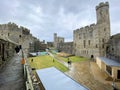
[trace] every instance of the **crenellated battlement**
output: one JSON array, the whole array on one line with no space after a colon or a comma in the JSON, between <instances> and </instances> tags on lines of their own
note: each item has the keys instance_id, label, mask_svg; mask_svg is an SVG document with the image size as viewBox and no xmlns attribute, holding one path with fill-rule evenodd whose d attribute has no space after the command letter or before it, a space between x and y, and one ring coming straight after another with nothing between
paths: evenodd
<instances>
[{"instance_id":1,"label":"crenellated battlement","mask_svg":"<svg viewBox=\"0 0 120 90\"><path fill-rule=\"evenodd\" d=\"M81 29L85 28L83 27L79 28Z\"/></svg>"},{"instance_id":2,"label":"crenellated battlement","mask_svg":"<svg viewBox=\"0 0 120 90\"><path fill-rule=\"evenodd\" d=\"M97 10L102 7L107 6L109 7L109 3L107 2L103 3L105 2L101 2L97 7L96 5L96 10Z\"/></svg>"},{"instance_id":3,"label":"crenellated battlement","mask_svg":"<svg viewBox=\"0 0 120 90\"><path fill-rule=\"evenodd\" d=\"M89 26L88 25L83 28L88 29L89 29Z\"/></svg>"},{"instance_id":4,"label":"crenellated battlement","mask_svg":"<svg viewBox=\"0 0 120 90\"><path fill-rule=\"evenodd\" d=\"M12 28L12 30L16 28L20 28L19 27L17 24L10 22L6 23L8 24L0 24L0 29L4 30L5 28L5 30L10 29L11 30Z\"/></svg>"},{"instance_id":5,"label":"crenellated battlement","mask_svg":"<svg viewBox=\"0 0 120 90\"><path fill-rule=\"evenodd\" d=\"M91 26L89 27L93 27L97 24L94 23L89 25Z\"/></svg>"},{"instance_id":6,"label":"crenellated battlement","mask_svg":"<svg viewBox=\"0 0 120 90\"><path fill-rule=\"evenodd\" d=\"M74 30L74 34L76 31L76 33L83 30L84 32L86 30L87 31L91 29L92 28L96 27L96 24L94 23L89 25L88 25L84 27L82 27L79 29Z\"/></svg>"}]
</instances>

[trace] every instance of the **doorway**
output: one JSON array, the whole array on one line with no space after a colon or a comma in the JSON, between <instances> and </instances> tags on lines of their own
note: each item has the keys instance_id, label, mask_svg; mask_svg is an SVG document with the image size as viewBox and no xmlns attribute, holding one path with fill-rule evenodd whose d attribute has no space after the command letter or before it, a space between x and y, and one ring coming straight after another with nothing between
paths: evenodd
<instances>
[{"instance_id":1,"label":"doorway","mask_svg":"<svg viewBox=\"0 0 120 90\"><path fill-rule=\"evenodd\" d=\"M117 79L120 79L120 70L118 70L117 75Z\"/></svg>"}]
</instances>

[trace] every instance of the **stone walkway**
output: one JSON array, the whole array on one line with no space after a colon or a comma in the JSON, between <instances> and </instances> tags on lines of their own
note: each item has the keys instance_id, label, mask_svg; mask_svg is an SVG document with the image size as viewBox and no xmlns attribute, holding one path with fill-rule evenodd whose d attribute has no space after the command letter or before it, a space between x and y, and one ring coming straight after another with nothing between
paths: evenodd
<instances>
[{"instance_id":1,"label":"stone walkway","mask_svg":"<svg viewBox=\"0 0 120 90\"><path fill-rule=\"evenodd\" d=\"M21 57L17 55L15 55L12 59L8 61L4 67L0 70L0 90L25 90L24 82L23 75L23 69L20 61L21 59Z\"/></svg>"},{"instance_id":2,"label":"stone walkway","mask_svg":"<svg viewBox=\"0 0 120 90\"><path fill-rule=\"evenodd\" d=\"M106 76L107 78L106 74L101 71L100 70L95 63L96 62L84 61L83 62L75 63L73 63L69 71L67 72L66 73L66 74L78 82L87 87L91 90L113 90L113 89L110 84L105 81Z\"/></svg>"}]
</instances>

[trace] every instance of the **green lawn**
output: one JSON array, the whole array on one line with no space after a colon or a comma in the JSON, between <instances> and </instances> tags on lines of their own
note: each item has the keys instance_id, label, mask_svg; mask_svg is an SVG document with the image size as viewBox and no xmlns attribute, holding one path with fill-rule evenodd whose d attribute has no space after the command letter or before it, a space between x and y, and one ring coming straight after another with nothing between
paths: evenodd
<instances>
[{"instance_id":1,"label":"green lawn","mask_svg":"<svg viewBox=\"0 0 120 90\"><path fill-rule=\"evenodd\" d=\"M28 61L32 69L33 68L39 69L51 67L53 66L60 70L60 71L64 72L68 70L69 69L60 63L56 61L54 62L53 63L53 58L48 55L43 55L45 56L41 56L29 58L29 61ZM30 60L33 59L33 62Z\"/></svg>"},{"instance_id":2,"label":"green lawn","mask_svg":"<svg viewBox=\"0 0 120 90\"><path fill-rule=\"evenodd\" d=\"M83 57L77 56L70 56L69 59L70 61L71 59L72 63L82 61L88 60L88 59ZM57 56L60 60L64 60L66 63L68 60L68 58L59 56Z\"/></svg>"}]
</instances>

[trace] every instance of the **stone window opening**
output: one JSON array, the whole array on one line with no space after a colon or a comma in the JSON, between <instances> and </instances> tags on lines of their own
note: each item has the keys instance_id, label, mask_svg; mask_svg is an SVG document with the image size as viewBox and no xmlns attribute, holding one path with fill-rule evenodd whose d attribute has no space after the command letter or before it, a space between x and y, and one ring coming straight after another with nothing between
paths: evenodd
<instances>
[{"instance_id":1,"label":"stone window opening","mask_svg":"<svg viewBox=\"0 0 120 90\"><path fill-rule=\"evenodd\" d=\"M79 38L80 39L81 39L80 35Z\"/></svg>"},{"instance_id":2,"label":"stone window opening","mask_svg":"<svg viewBox=\"0 0 120 90\"><path fill-rule=\"evenodd\" d=\"M86 46L86 41L84 39L83 43L84 41L84 49Z\"/></svg>"},{"instance_id":3,"label":"stone window opening","mask_svg":"<svg viewBox=\"0 0 120 90\"><path fill-rule=\"evenodd\" d=\"M21 38L21 35L18 36Z\"/></svg>"},{"instance_id":4,"label":"stone window opening","mask_svg":"<svg viewBox=\"0 0 120 90\"><path fill-rule=\"evenodd\" d=\"M103 50L104 49L104 45L102 45Z\"/></svg>"},{"instance_id":5,"label":"stone window opening","mask_svg":"<svg viewBox=\"0 0 120 90\"><path fill-rule=\"evenodd\" d=\"M90 31L89 35L90 33L90 37L93 37L93 31Z\"/></svg>"},{"instance_id":6,"label":"stone window opening","mask_svg":"<svg viewBox=\"0 0 120 90\"><path fill-rule=\"evenodd\" d=\"M86 38L86 34L84 33L83 32L83 37Z\"/></svg>"},{"instance_id":7,"label":"stone window opening","mask_svg":"<svg viewBox=\"0 0 120 90\"><path fill-rule=\"evenodd\" d=\"M81 34L79 34L79 39L81 39Z\"/></svg>"},{"instance_id":8,"label":"stone window opening","mask_svg":"<svg viewBox=\"0 0 120 90\"><path fill-rule=\"evenodd\" d=\"M89 46L91 42L90 41L89 39L88 42Z\"/></svg>"},{"instance_id":9,"label":"stone window opening","mask_svg":"<svg viewBox=\"0 0 120 90\"><path fill-rule=\"evenodd\" d=\"M102 40L103 44L105 40L103 38Z\"/></svg>"},{"instance_id":10,"label":"stone window opening","mask_svg":"<svg viewBox=\"0 0 120 90\"><path fill-rule=\"evenodd\" d=\"M104 31L106 31L106 28L104 28Z\"/></svg>"},{"instance_id":11,"label":"stone window opening","mask_svg":"<svg viewBox=\"0 0 120 90\"><path fill-rule=\"evenodd\" d=\"M114 51L114 48L112 48L112 51Z\"/></svg>"},{"instance_id":12,"label":"stone window opening","mask_svg":"<svg viewBox=\"0 0 120 90\"><path fill-rule=\"evenodd\" d=\"M96 43L96 48L98 48L98 45Z\"/></svg>"},{"instance_id":13,"label":"stone window opening","mask_svg":"<svg viewBox=\"0 0 120 90\"><path fill-rule=\"evenodd\" d=\"M2 47L0 43L0 56L2 53Z\"/></svg>"},{"instance_id":14,"label":"stone window opening","mask_svg":"<svg viewBox=\"0 0 120 90\"><path fill-rule=\"evenodd\" d=\"M109 46L106 47L106 52L109 53Z\"/></svg>"},{"instance_id":15,"label":"stone window opening","mask_svg":"<svg viewBox=\"0 0 120 90\"><path fill-rule=\"evenodd\" d=\"M88 50L87 49L86 54L88 54Z\"/></svg>"},{"instance_id":16,"label":"stone window opening","mask_svg":"<svg viewBox=\"0 0 120 90\"><path fill-rule=\"evenodd\" d=\"M8 33L8 36L10 36L10 33Z\"/></svg>"}]
</instances>

